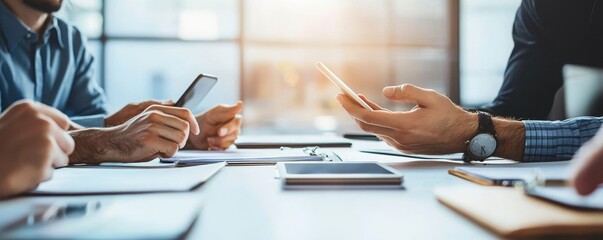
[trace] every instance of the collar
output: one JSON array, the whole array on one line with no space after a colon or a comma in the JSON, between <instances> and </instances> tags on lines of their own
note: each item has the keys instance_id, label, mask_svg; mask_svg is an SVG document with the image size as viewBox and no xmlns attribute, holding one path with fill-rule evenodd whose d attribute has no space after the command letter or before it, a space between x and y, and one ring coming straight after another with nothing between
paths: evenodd
<instances>
[{"instance_id":1,"label":"collar","mask_svg":"<svg viewBox=\"0 0 603 240\"><path fill-rule=\"evenodd\" d=\"M35 36L37 34L28 27L21 22L8 8L3 1L0 0L0 35L4 40L6 47L8 51L12 51L20 42L27 38L27 35L31 34ZM58 19L54 15L50 15L49 23L46 28L44 32L50 34L50 37L55 39L60 47L62 48L64 47L64 43L60 33L60 29L58 26Z\"/></svg>"}]
</instances>

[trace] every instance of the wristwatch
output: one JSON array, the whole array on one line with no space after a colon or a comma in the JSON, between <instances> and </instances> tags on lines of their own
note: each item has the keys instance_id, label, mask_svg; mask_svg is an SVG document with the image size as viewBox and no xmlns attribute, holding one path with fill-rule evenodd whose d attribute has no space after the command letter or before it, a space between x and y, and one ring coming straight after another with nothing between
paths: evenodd
<instances>
[{"instance_id":1,"label":"wristwatch","mask_svg":"<svg viewBox=\"0 0 603 240\"><path fill-rule=\"evenodd\" d=\"M492 120L491 115L485 112L477 112L478 116L478 130L476 135L470 140L466 142L467 148L463 156L463 160L466 162L477 161L482 161L486 159L491 156L495 152L497 145L496 134L494 126Z\"/></svg>"}]
</instances>

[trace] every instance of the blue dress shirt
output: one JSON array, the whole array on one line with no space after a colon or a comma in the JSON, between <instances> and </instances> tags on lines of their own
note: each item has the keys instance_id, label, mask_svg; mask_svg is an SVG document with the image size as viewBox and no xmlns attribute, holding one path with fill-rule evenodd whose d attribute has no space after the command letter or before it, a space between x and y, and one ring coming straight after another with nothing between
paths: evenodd
<instances>
[{"instance_id":1,"label":"blue dress shirt","mask_svg":"<svg viewBox=\"0 0 603 240\"><path fill-rule=\"evenodd\" d=\"M525 141L524 162L549 161L557 161L570 160L578 149L586 142L592 138L602 126L603 122L603 117L578 117L560 121L523 121L525 128Z\"/></svg>"},{"instance_id":2,"label":"blue dress shirt","mask_svg":"<svg viewBox=\"0 0 603 240\"><path fill-rule=\"evenodd\" d=\"M0 0L0 111L3 111L16 101L23 99L30 99L53 107L61 111L71 118L71 120L85 127L104 127L104 117L107 113L105 95L95 79L93 64L94 58L86 48L85 38L76 28L53 16L52 16L42 37L23 24Z\"/></svg>"}]
</instances>

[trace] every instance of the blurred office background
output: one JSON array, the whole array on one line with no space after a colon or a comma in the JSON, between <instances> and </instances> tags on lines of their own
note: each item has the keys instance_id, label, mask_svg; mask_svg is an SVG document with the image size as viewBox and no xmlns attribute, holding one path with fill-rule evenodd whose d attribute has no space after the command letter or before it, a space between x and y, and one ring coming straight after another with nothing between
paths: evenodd
<instances>
[{"instance_id":1,"label":"blurred office background","mask_svg":"<svg viewBox=\"0 0 603 240\"><path fill-rule=\"evenodd\" d=\"M338 105L334 98L339 91L315 70L314 63L321 60L354 89L381 104L392 109L405 109L409 106L385 100L380 93L383 86L410 83L438 90L464 106L478 106L492 100L501 84L506 62L512 48L511 28L520 0L229 0L67 0L60 15L80 28L89 38L89 48L96 57L98 81L106 91L112 112L128 103L152 99L177 99L198 73L205 73L217 76L220 80L198 111L219 103L233 103L239 99L245 100L244 133L305 133L358 131L355 125Z\"/></svg>"}]
</instances>

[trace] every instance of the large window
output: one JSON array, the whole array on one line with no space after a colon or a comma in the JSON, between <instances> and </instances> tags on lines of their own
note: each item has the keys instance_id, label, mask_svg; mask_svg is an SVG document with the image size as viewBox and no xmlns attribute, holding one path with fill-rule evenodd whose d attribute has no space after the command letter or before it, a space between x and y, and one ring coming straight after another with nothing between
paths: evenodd
<instances>
[{"instance_id":1,"label":"large window","mask_svg":"<svg viewBox=\"0 0 603 240\"><path fill-rule=\"evenodd\" d=\"M433 88L458 100L457 17L459 1L437 0L153 0L69 0L62 13L90 37L90 47L98 58L99 80L106 91L113 111L128 103L152 99L176 99L199 72L218 76L219 82L198 111L219 103L232 103L239 99L245 100L244 129L245 133L313 133L327 131L341 132L358 130L336 102L334 96L339 91L315 70L314 63L319 60L326 64L354 89L390 108L403 109L409 106L387 101L381 94L382 86L405 83L412 83L429 88Z\"/></svg>"},{"instance_id":2,"label":"large window","mask_svg":"<svg viewBox=\"0 0 603 240\"><path fill-rule=\"evenodd\" d=\"M460 80L461 103L466 106L476 107L491 102L497 94L501 86L506 65L513 47L512 34L513 19L521 0L461 0L460 35L460 56L461 75Z\"/></svg>"}]
</instances>

